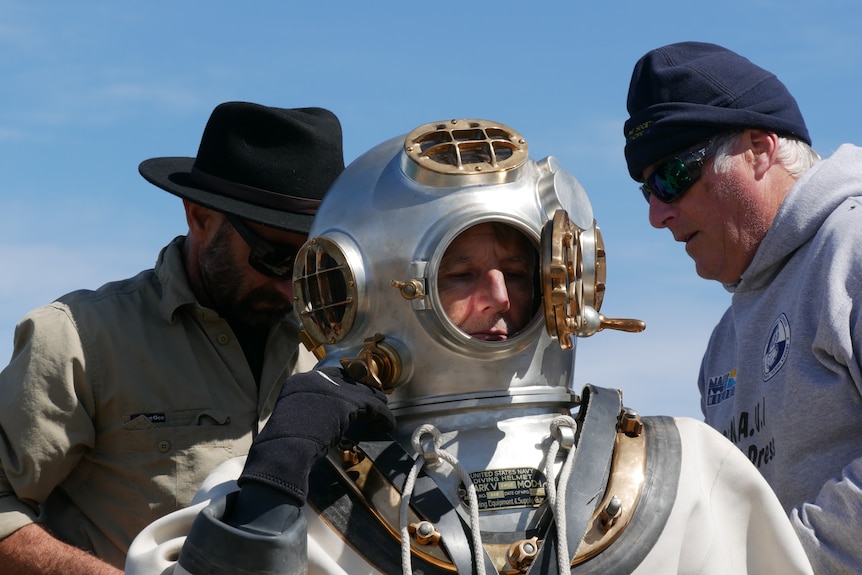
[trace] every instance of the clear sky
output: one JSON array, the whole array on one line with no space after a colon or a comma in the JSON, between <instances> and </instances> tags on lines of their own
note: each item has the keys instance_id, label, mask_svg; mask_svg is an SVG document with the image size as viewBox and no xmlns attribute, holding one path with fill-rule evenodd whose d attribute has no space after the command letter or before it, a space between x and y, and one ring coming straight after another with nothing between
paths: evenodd
<instances>
[{"instance_id":1,"label":"clear sky","mask_svg":"<svg viewBox=\"0 0 862 575\"><path fill-rule=\"evenodd\" d=\"M136 171L141 160L157 156L194 156L209 113L222 101L241 100L282 107L323 106L342 119L347 162L378 143L428 122L456 118L481 118L505 123L525 136L535 160L552 154L586 186L608 252L608 286L602 311L606 316L643 318L648 329L640 334L603 332L579 341L575 382L622 388L626 404L645 414L700 415L695 379L710 330L730 301L722 286L696 277L693 263L666 230L655 230L648 225L646 204L627 174L622 151L626 92L633 64L646 50L675 41L696 40L723 44L778 75L798 99L817 150L828 156L843 142L861 143L862 5L859 0L579 1L418 2L414 1L188 1L0 0L0 286L0 365L11 352L14 325L26 311L76 288L93 288L153 266L160 247L187 230L180 199L147 183Z\"/></svg>"}]
</instances>

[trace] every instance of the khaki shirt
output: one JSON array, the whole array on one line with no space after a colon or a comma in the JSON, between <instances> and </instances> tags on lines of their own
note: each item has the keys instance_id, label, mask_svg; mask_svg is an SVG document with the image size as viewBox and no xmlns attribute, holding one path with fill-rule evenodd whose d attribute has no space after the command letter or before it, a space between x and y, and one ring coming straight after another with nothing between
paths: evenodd
<instances>
[{"instance_id":1,"label":"khaki shirt","mask_svg":"<svg viewBox=\"0 0 862 575\"><path fill-rule=\"evenodd\" d=\"M247 452L252 439L270 414L282 382L298 365L297 321L291 318L274 327L269 336L259 391L239 343L225 319L196 302L183 269L180 236L162 250L154 270L147 270L130 279L109 283L95 291L76 291L27 314L16 327L13 359L0 375L0 540L43 514L40 520L62 540L89 550L120 568L132 538L151 521L188 505L201 482L221 462ZM310 368L315 361L303 349L301 370Z\"/></svg>"}]
</instances>

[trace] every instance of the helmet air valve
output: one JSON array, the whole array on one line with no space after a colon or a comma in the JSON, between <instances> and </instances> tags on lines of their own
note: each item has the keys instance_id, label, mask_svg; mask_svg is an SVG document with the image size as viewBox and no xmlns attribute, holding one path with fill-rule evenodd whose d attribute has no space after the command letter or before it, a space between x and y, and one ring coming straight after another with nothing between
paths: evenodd
<instances>
[{"instance_id":1,"label":"helmet air valve","mask_svg":"<svg viewBox=\"0 0 862 575\"><path fill-rule=\"evenodd\" d=\"M393 347L384 342L384 336L378 333L371 337L364 340L364 344L356 358L341 358L340 362L347 375L360 382L388 393L392 392L395 388L401 375L401 359Z\"/></svg>"},{"instance_id":2,"label":"helmet air valve","mask_svg":"<svg viewBox=\"0 0 862 575\"><path fill-rule=\"evenodd\" d=\"M635 319L608 318L600 313L606 287L606 253L599 228L594 224L590 229L581 229L570 221L566 210L558 209L553 218L546 223L542 233L541 269L545 322L549 335L558 338L561 347L565 349L573 347L572 336L587 337L605 329L610 329L631 332L639 332L645 330L645 322Z\"/></svg>"}]
</instances>

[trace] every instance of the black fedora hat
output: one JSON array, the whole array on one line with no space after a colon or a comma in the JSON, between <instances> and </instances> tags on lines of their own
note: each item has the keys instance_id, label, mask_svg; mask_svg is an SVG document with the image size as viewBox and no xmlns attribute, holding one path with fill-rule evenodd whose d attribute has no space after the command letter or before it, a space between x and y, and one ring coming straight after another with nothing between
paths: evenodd
<instances>
[{"instance_id":1,"label":"black fedora hat","mask_svg":"<svg viewBox=\"0 0 862 575\"><path fill-rule=\"evenodd\" d=\"M180 157L163 157L146 160L139 165L140 174L151 183L178 196L215 210L281 229L302 233L308 233L316 210L327 190L344 168L341 125L333 112L320 108L282 109L244 102L228 102L219 105L213 111L204 130L196 158Z\"/></svg>"}]
</instances>

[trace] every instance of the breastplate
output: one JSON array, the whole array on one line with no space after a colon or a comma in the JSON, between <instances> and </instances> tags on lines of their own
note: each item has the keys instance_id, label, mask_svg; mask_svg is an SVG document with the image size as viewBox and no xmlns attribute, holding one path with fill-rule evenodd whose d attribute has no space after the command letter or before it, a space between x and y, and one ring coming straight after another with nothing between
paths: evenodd
<instances>
[{"instance_id":1,"label":"breastplate","mask_svg":"<svg viewBox=\"0 0 862 575\"><path fill-rule=\"evenodd\" d=\"M571 573L630 573L642 561L662 532L675 500L680 466L680 439L671 417L639 417L630 410L620 409L615 390L587 386L579 412L575 457L565 496L566 536L571 555ZM329 526L380 571L389 574L402 573L399 509L404 483L415 458L393 439L378 440L343 444L311 471L309 502ZM473 537L464 504L452 502L426 473L418 474L408 516L413 570L426 574L473 574L478 561L484 562L486 572L503 575L536 574L557 574L557 525L549 504L539 493L528 522L516 529L481 531L483 554L477 558L471 543ZM506 496L504 490L494 496ZM470 477L480 477L475 470Z\"/></svg>"}]
</instances>

